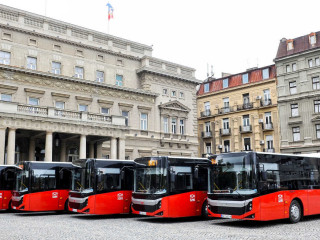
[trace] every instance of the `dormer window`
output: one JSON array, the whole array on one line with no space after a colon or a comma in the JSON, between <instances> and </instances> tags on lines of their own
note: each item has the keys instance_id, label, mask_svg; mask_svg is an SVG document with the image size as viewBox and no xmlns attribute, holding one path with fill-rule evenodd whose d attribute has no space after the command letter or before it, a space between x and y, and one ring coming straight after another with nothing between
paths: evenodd
<instances>
[{"instance_id":1,"label":"dormer window","mask_svg":"<svg viewBox=\"0 0 320 240\"><path fill-rule=\"evenodd\" d=\"M309 36L309 41L311 45L314 45L316 42L316 37L315 33L311 33Z\"/></svg>"},{"instance_id":2,"label":"dormer window","mask_svg":"<svg viewBox=\"0 0 320 240\"><path fill-rule=\"evenodd\" d=\"M293 50L294 46L293 45L293 40L288 40L287 43L287 50Z\"/></svg>"}]
</instances>

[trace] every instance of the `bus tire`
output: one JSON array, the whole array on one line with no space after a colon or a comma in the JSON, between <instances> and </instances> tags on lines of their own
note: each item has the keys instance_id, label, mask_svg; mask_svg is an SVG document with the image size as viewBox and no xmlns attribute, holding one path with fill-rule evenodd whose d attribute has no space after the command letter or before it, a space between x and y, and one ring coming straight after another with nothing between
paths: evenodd
<instances>
[{"instance_id":1,"label":"bus tire","mask_svg":"<svg viewBox=\"0 0 320 240\"><path fill-rule=\"evenodd\" d=\"M10 200L7 211L10 212L14 211L13 210L11 204L12 204L12 200Z\"/></svg>"},{"instance_id":2,"label":"bus tire","mask_svg":"<svg viewBox=\"0 0 320 240\"><path fill-rule=\"evenodd\" d=\"M202 218L206 219L210 218L208 216L208 207L207 200L205 200L202 206L202 209L201 214Z\"/></svg>"},{"instance_id":3,"label":"bus tire","mask_svg":"<svg viewBox=\"0 0 320 240\"><path fill-rule=\"evenodd\" d=\"M68 199L65 201L64 212L67 213L69 212Z\"/></svg>"},{"instance_id":4,"label":"bus tire","mask_svg":"<svg viewBox=\"0 0 320 240\"><path fill-rule=\"evenodd\" d=\"M290 205L289 212L289 219L291 223L297 223L301 220L302 216L302 208L300 204L297 200L293 200Z\"/></svg>"}]
</instances>

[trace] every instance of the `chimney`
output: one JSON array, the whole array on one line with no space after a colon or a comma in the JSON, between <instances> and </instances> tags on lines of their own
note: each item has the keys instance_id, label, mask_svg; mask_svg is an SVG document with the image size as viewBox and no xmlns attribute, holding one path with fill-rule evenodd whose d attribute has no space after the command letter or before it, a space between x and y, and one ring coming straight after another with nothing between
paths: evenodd
<instances>
[{"instance_id":1,"label":"chimney","mask_svg":"<svg viewBox=\"0 0 320 240\"><path fill-rule=\"evenodd\" d=\"M233 74L223 72L221 73L222 77L222 78L227 77Z\"/></svg>"}]
</instances>

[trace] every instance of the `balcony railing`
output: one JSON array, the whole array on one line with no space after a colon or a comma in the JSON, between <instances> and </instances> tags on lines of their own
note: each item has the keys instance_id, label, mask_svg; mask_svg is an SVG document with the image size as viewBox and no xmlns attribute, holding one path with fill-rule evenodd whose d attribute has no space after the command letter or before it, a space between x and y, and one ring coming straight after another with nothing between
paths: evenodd
<instances>
[{"instance_id":1,"label":"balcony railing","mask_svg":"<svg viewBox=\"0 0 320 240\"><path fill-rule=\"evenodd\" d=\"M240 126L240 131L241 133L252 132L252 126L250 125L246 125L248 126Z\"/></svg>"},{"instance_id":2,"label":"balcony railing","mask_svg":"<svg viewBox=\"0 0 320 240\"><path fill-rule=\"evenodd\" d=\"M272 100L271 99L263 100L265 99L261 100L260 101L260 105L261 107L266 106L272 105Z\"/></svg>"},{"instance_id":3,"label":"balcony railing","mask_svg":"<svg viewBox=\"0 0 320 240\"><path fill-rule=\"evenodd\" d=\"M231 133L231 132L230 128L225 129L223 128L224 129L220 129L220 135L222 136L226 135L230 135Z\"/></svg>"},{"instance_id":4,"label":"balcony railing","mask_svg":"<svg viewBox=\"0 0 320 240\"><path fill-rule=\"evenodd\" d=\"M266 148L262 150L265 152L275 153L275 149L273 148Z\"/></svg>"},{"instance_id":5,"label":"balcony railing","mask_svg":"<svg viewBox=\"0 0 320 240\"><path fill-rule=\"evenodd\" d=\"M81 113L79 112L64 110L58 109L54 109L54 115L58 117L66 118L75 119L81 119Z\"/></svg>"},{"instance_id":6,"label":"balcony railing","mask_svg":"<svg viewBox=\"0 0 320 240\"><path fill-rule=\"evenodd\" d=\"M226 107L218 109L218 113L221 114L230 113L228 112L233 112L234 111L233 107Z\"/></svg>"},{"instance_id":7,"label":"balcony railing","mask_svg":"<svg viewBox=\"0 0 320 240\"><path fill-rule=\"evenodd\" d=\"M203 138L207 138L212 137L212 132L210 131L204 131L204 133L203 131L201 135L202 137Z\"/></svg>"},{"instance_id":8,"label":"balcony railing","mask_svg":"<svg viewBox=\"0 0 320 240\"><path fill-rule=\"evenodd\" d=\"M42 107L29 105L20 105L20 103L17 107L17 111L20 112L21 112L34 115L48 115L48 109L46 107Z\"/></svg>"},{"instance_id":9,"label":"balcony railing","mask_svg":"<svg viewBox=\"0 0 320 240\"><path fill-rule=\"evenodd\" d=\"M273 130L273 123L265 123L267 124L263 124L263 130Z\"/></svg>"},{"instance_id":10,"label":"balcony railing","mask_svg":"<svg viewBox=\"0 0 320 240\"><path fill-rule=\"evenodd\" d=\"M211 116L211 110L206 110L202 112L201 112L200 116L201 114L201 117L206 117Z\"/></svg>"},{"instance_id":11,"label":"balcony railing","mask_svg":"<svg viewBox=\"0 0 320 240\"><path fill-rule=\"evenodd\" d=\"M47 118L65 120L63 119L73 120L78 122L97 122L107 124L111 124L116 125L125 126L125 117L119 116L110 116L99 114L84 112L73 111L49 107L45 107L29 105L20 104L13 102L8 102L0 101L0 114L3 113L14 114L29 115Z\"/></svg>"},{"instance_id":12,"label":"balcony railing","mask_svg":"<svg viewBox=\"0 0 320 240\"><path fill-rule=\"evenodd\" d=\"M252 109L253 107L253 103L251 102L247 103L245 103L241 105L237 105L237 110L240 111L238 110Z\"/></svg>"},{"instance_id":13,"label":"balcony railing","mask_svg":"<svg viewBox=\"0 0 320 240\"><path fill-rule=\"evenodd\" d=\"M109 116L101 114L90 114L92 113L88 114L88 120L93 121L109 122L113 121L112 120L111 116Z\"/></svg>"}]
</instances>

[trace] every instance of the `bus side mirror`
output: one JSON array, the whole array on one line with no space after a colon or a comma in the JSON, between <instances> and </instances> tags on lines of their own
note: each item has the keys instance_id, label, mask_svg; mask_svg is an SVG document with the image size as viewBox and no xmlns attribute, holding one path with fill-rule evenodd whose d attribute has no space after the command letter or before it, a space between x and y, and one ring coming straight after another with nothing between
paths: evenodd
<instances>
[{"instance_id":1,"label":"bus side mirror","mask_svg":"<svg viewBox=\"0 0 320 240\"><path fill-rule=\"evenodd\" d=\"M199 173L199 169L197 168L195 168L194 172L194 176L197 180L198 179Z\"/></svg>"},{"instance_id":2,"label":"bus side mirror","mask_svg":"<svg viewBox=\"0 0 320 240\"><path fill-rule=\"evenodd\" d=\"M263 181L267 181L267 172L265 171L261 171L261 180Z\"/></svg>"}]
</instances>

